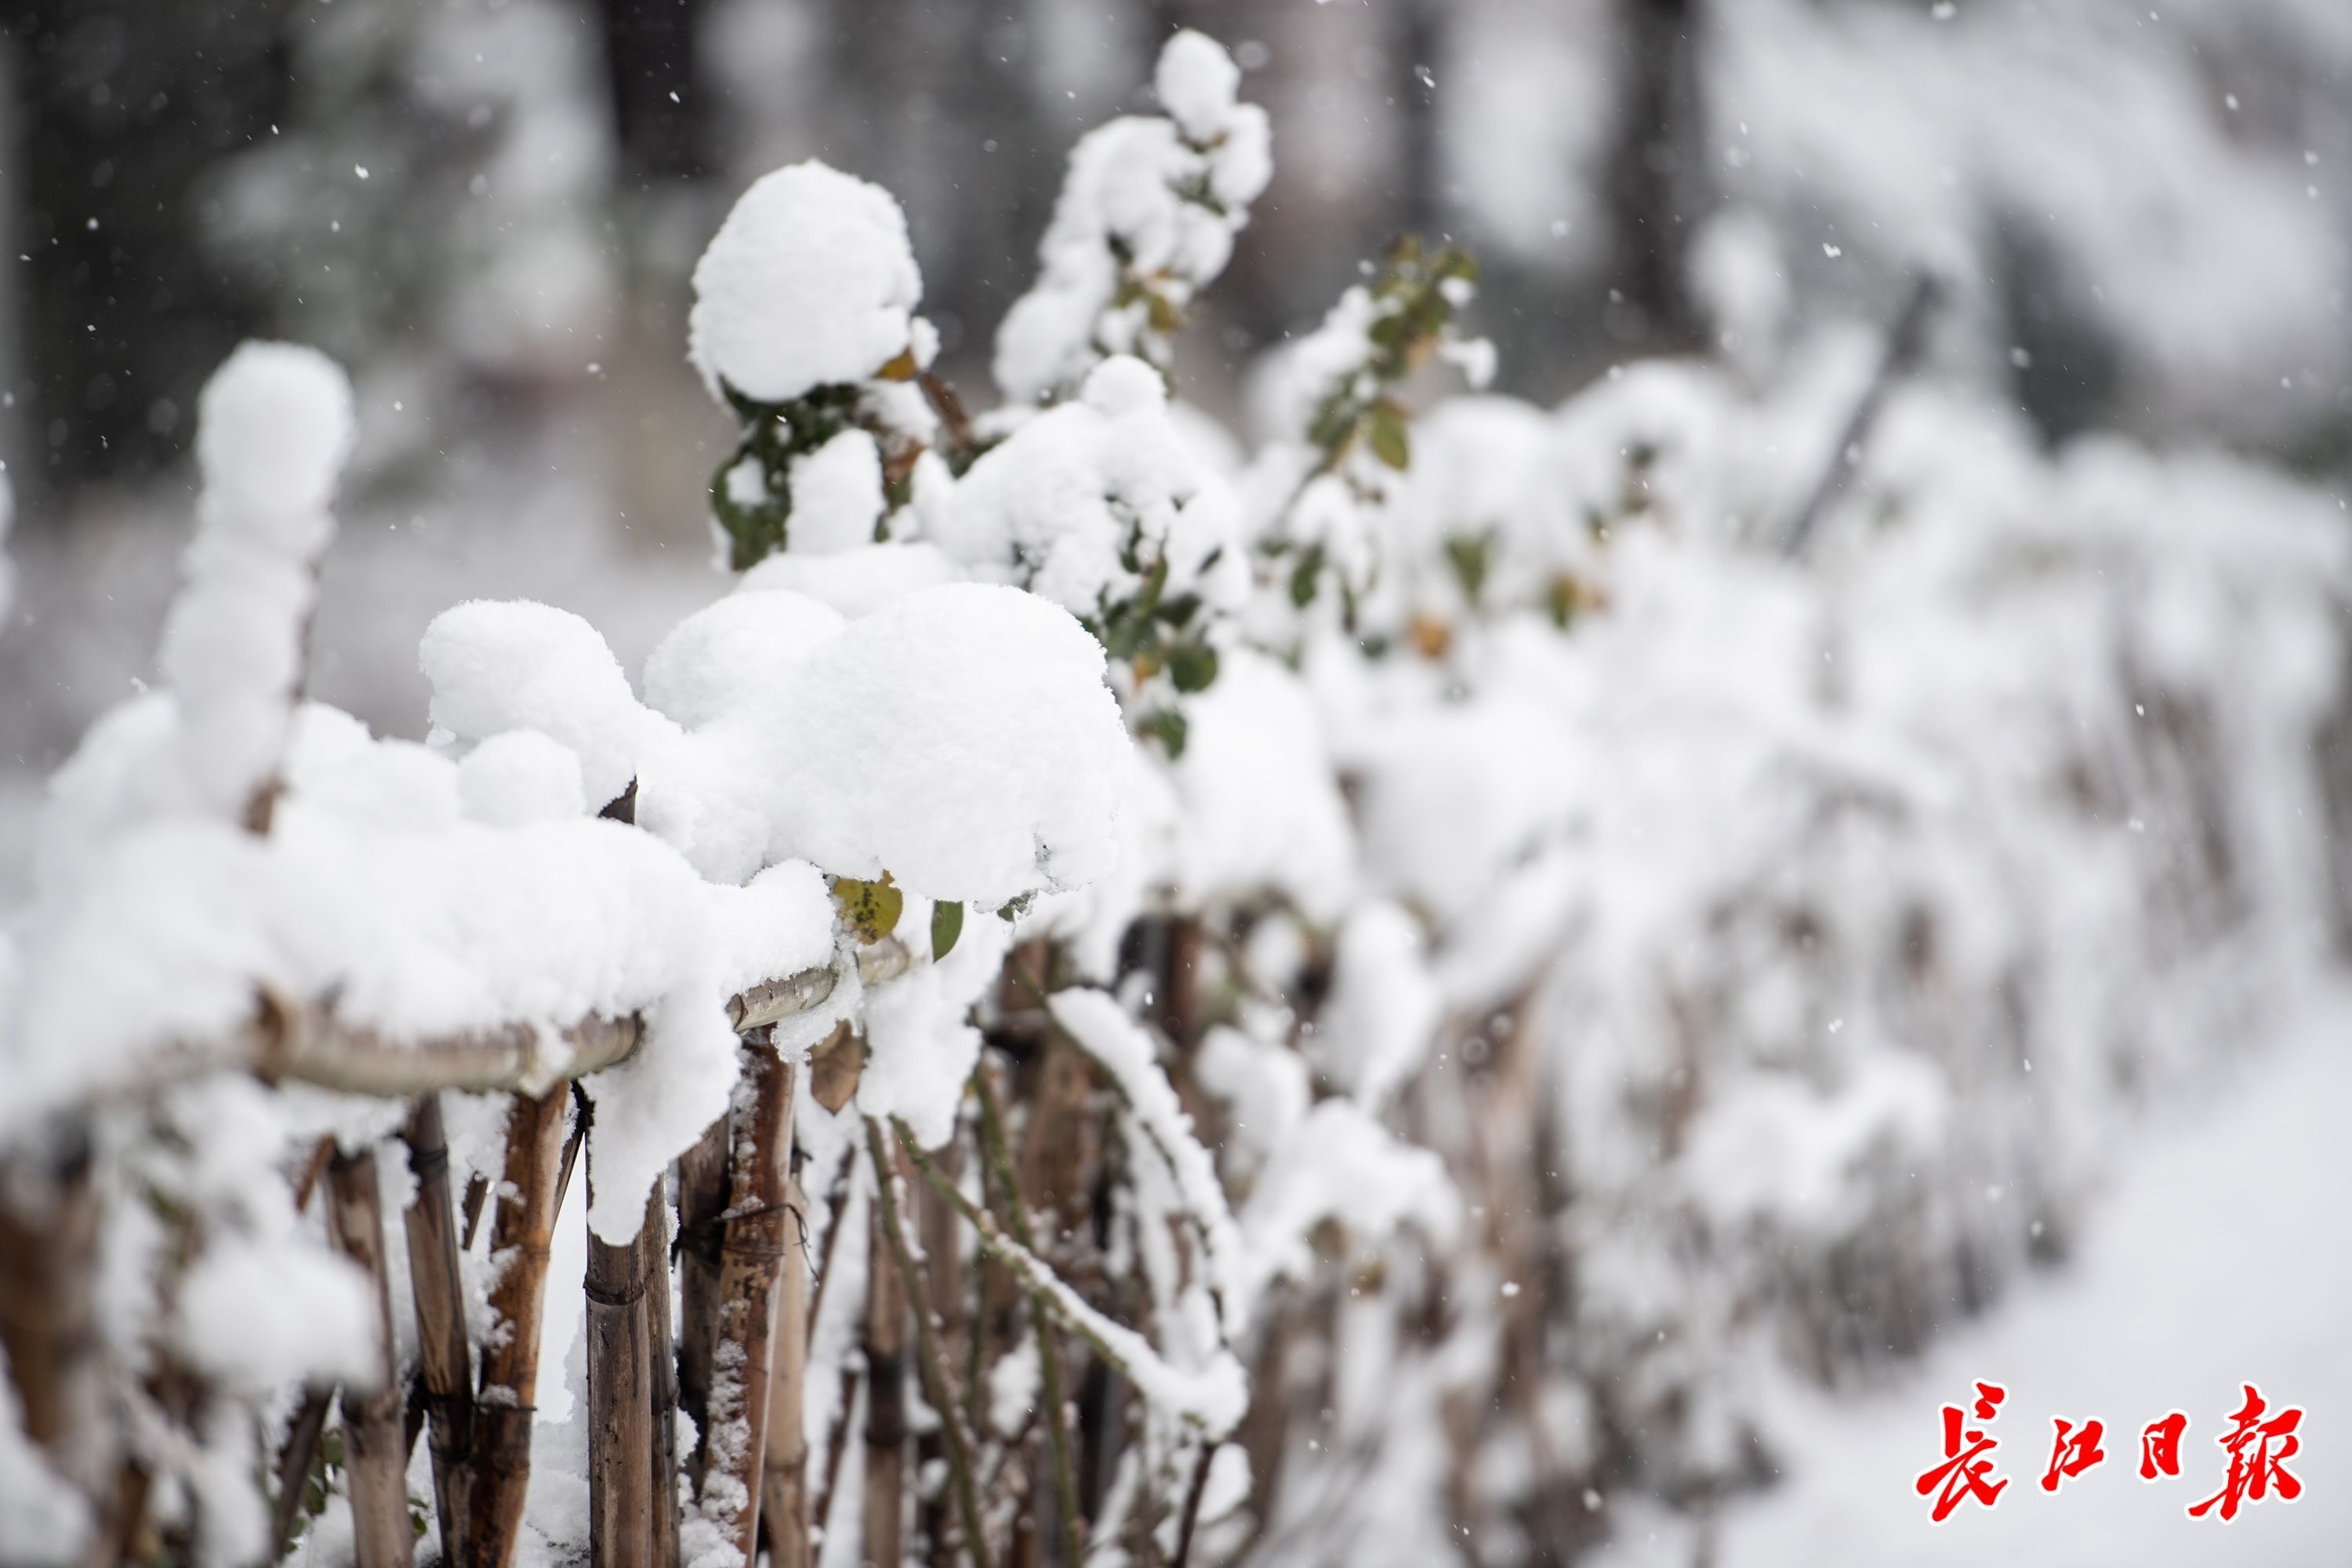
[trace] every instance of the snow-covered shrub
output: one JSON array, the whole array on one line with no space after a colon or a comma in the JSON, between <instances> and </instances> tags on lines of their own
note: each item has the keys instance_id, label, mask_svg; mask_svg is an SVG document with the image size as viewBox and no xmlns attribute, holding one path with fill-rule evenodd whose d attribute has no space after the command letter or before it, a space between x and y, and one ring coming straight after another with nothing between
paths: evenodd
<instances>
[{"instance_id":1,"label":"snow-covered shrub","mask_svg":"<svg viewBox=\"0 0 2352 1568\"><path fill-rule=\"evenodd\" d=\"M2068 1240L2107 1120L2179 1081L2316 959L2334 846L2311 744L2338 728L2347 570L2336 509L2244 467L2095 445L2049 458L2001 416L1925 390L1898 394L1806 563L1773 549L1839 440L1861 355L1826 339L1765 388L1702 363L1633 365L1555 410L1483 395L1494 351L1455 331L1475 291L1468 258L1410 242L1264 373L1259 450L1230 471L1168 384L1171 341L1265 182L1267 126L1214 43L1178 34L1155 79L1165 116L1119 120L1081 143L1029 294L998 338L1002 408L973 420L937 380L904 217L887 192L813 163L754 183L697 268L690 356L740 433L710 490L733 588L678 622L633 681L589 621L543 604L464 602L426 630L427 740L387 740L301 693L301 637L352 424L349 386L311 351L250 345L220 370L201 407L199 525L152 689L104 717L51 784L35 891L0 948L1 1524L59 1562L108 1531L191 1560L391 1563L876 1561L1134 1563L1559 1561L1598 1537L1628 1491L1697 1508L1769 1471L1763 1380L1860 1378Z\"/></svg>"}]
</instances>

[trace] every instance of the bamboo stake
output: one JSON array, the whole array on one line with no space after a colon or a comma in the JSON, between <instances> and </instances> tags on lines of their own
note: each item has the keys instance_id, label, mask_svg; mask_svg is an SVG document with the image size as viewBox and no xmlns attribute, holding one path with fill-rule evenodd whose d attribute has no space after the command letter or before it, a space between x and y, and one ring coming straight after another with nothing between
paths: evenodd
<instances>
[{"instance_id":1,"label":"bamboo stake","mask_svg":"<svg viewBox=\"0 0 2352 1568\"><path fill-rule=\"evenodd\" d=\"M648 1222L638 1238L647 1301L648 1352L653 1451L653 1486L650 1543L655 1568L677 1568L680 1562L678 1468L677 1449L677 1378L674 1354L670 1273L669 1206L659 1183L650 1196Z\"/></svg>"},{"instance_id":2,"label":"bamboo stake","mask_svg":"<svg viewBox=\"0 0 2352 1568\"><path fill-rule=\"evenodd\" d=\"M869 1218L868 1290L864 1342L867 1390L864 1505L864 1562L877 1568L894 1568L903 1562L902 1502L905 1447L908 1431L905 1395L907 1293L902 1278L884 1263L890 1243L884 1226L881 1193L893 1179L893 1164L877 1160L873 1170L878 1192Z\"/></svg>"},{"instance_id":3,"label":"bamboo stake","mask_svg":"<svg viewBox=\"0 0 2352 1568\"><path fill-rule=\"evenodd\" d=\"M651 1329L646 1266L646 1235L662 1231L663 1195L657 1190L649 1194L640 1233L626 1245L614 1246L591 1232L587 1242L585 1351L588 1402L589 1531L591 1568L654 1568L654 1517L656 1503ZM593 1191L594 1176L593 1153L589 1178Z\"/></svg>"},{"instance_id":4,"label":"bamboo stake","mask_svg":"<svg viewBox=\"0 0 2352 1568\"><path fill-rule=\"evenodd\" d=\"M971 1443L966 1435L920 1267L913 1256L900 1221L897 1194L899 1172L879 1122L870 1118L866 1121L867 1148L875 1165L877 1186L877 1213L906 1297L912 1305L919 1348L919 1367L927 1396L940 1421L940 1433L964 1527L966 1551L976 1568L991 1568L974 1479Z\"/></svg>"},{"instance_id":5,"label":"bamboo stake","mask_svg":"<svg viewBox=\"0 0 2352 1568\"><path fill-rule=\"evenodd\" d=\"M501 1189L492 1223L493 1256L506 1258L490 1297L495 1321L503 1329L484 1346L475 1428L467 1568L509 1568L517 1546L528 1486L545 1279L552 1232L562 1198L568 1086L560 1085L537 1098L517 1095L510 1106Z\"/></svg>"},{"instance_id":6,"label":"bamboo stake","mask_svg":"<svg viewBox=\"0 0 2352 1568\"><path fill-rule=\"evenodd\" d=\"M807 1476L808 1449L804 1423L810 1303L806 1199L796 1181L788 1184L786 1202L790 1221L788 1248L778 1287L779 1302L770 1389L769 1426L762 1473L762 1517L772 1568L808 1568L811 1562Z\"/></svg>"},{"instance_id":7,"label":"bamboo stake","mask_svg":"<svg viewBox=\"0 0 2352 1568\"><path fill-rule=\"evenodd\" d=\"M694 1424L695 1447L686 1462L695 1497L701 1496L709 1434L712 1365L718 1331L724 1216L728 1205L730 1118L722 1114L677 1161L678 1248L680 1299L677 1369L678 1405Z\"/></svg>"},{"instance_id":8,"label":"bamboo stake","mask_svg":"<svg viewBox=\"0 0 2352 1568\"><path fill-rule=\"evenodd\" d=\"M62 1476L80 1489L100 1512L112 1500L117 1444L109 1420L95 1312L100 1213L88 1132L76 1128L55 1152L10 1163L0 1199L0 1333L26 1435L45 1450Z\"/></svg>"},{"instance_id":9,"label":"bamboo stake","mask_svg":"<svg viewBox=\"0 0 2352 1568\"><path fill-rule=\"evenodd\" d=\"M404 1215L414 1307L418 1336L422 1403L427 1418L436 1511L445 1563L457 1564L468 1561L466 1539L474 1405L457 1231L442 1109L438 1093L422 1096L403 1132L415 1191Z\"/></svg>"},{"instance_id":10,"label":"bamboo stake","mask_svg":"<svg viewBox=\"0 0 2352 1568\"><path fill-rule=\"evenodd\" d=\"M791 1219L786 1202L796 1069L773 1046L769 1030L761 1030L744 1042L752 1094L733 1131L730 1200L721 1249L716 1344L712 1361L703 1483L706 1516L731 1517L730 1539L747 1564L755 1559L770 1400L778 1279L788 1250Z\"/></svg>"},{"instance_id":11,"label":"bamboo stake","mask_svg":"<svg viewBox=\"0 0 2352 1568\"><path fill-rule=\"evenodd\" d=\"M410 1568L415 1540L408 1511L404 1475L404 1393L395 1363L377 1166L373 1147L354 1152L337 1150L328 1168L330 1230L336 1248L370 1276L379 1338L376 1365L366 1390L346 1384L341 1397L357 1568Z\"/></svg>"}]
</instances>

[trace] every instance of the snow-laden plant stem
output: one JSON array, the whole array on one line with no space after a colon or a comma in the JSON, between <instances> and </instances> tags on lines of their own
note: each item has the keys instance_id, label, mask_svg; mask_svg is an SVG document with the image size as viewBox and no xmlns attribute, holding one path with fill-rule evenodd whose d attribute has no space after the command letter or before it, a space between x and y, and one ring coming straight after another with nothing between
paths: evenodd
<instances>
[{"instance_id":1,"label":"snow-laden plant stem","mask_svg":"<svg viewBox=\"0 0 2352 1568\"><path fill-rule=\"evenodd\" d=\"M973 1446L948 1366L926 1277L908 1240L900 1213L898 1162L892 1158L889 1142L877 1120L866 1120L866 1143L876 1172L877 1212L880 1226L913 1313L918 1342L919 1368L927 1398L939 1419L948 1464L965 1536L965 1549L976 1568L990 1568L991 1561L974 1474Z\"/></svg>"},{"instance_id":2,"label":"snow-laden plant stem","mask_svg":"<svg viewBox=\"0 0 2352 1568\"><path fill-rule=\"evenodd\" d=\"M419 1385L427 1423L436 1509L445 1559L453 1565L469 1563L467 1542L474 1409L456 1211L449 1176L449 1161L440 1093L421 1096L402 1132L415 1188L404 1217L419 1353Z\"/></svg>"},{"instance_id":3,"label":"snow-laden plant stem","mask_svg":"<svg viewBox=\"0 0 2352 1568\"><path fill-rule=\"evenodd\" d=\"M1041 1288L1024 1289L1040 1364L1040 1388L1053 1461L1056 1510L1066 1563L1083 1562L1084 1526L1079 1506L1073 1442L1069 1429L1063 1362L1052 1307ZM979 1130L983 1153L992 1178L990 1190L1000 1196L1013 1241L1033 1254L1036 1249L1034 1234L1006 1138L1003 1114L985 1061L974 1069L972 1086L979 1110Z\"/></svg>"}]
</instances>

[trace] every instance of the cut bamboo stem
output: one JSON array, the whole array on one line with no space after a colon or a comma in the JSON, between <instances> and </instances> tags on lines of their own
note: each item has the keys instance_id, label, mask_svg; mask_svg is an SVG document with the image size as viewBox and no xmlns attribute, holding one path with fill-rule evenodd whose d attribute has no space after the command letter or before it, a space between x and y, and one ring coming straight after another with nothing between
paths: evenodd
<instances>
[{"instance_id":1,"label":"cut bamboo stem","mask_svg":"<svg viewBox=\"0 0 2352 1568\"><path fill-rule=\"evenodd\" d=\"M113 1502L119 1444L109 1418L95 1313L100 1216L90 1144L86 1131L76 1128L55 1149L9 1163L0 1196L0 1333L26 1435L44 1449L60 1475L82 1490L99 1513Z\"/></svg>"},{"instance_id":2,"label":"cut bamboo stem","mask_svg":"<svg viewBox=\"0 0 2352 1568\"><path fill-rule=\"evenodd\" d=\"M729 1204L721 1248L717 1331L709 1398L709 1434L704 1444L704 1516L720 1523L747 1564L755 1561L771 1390L777 1289L790 1236L791 1217L786 1204L796 1071L762 1028L744 1041L751 1093L733 1126Z\"/></svg>"},{"instance_id":3,"label":"cut bamboo stem","mask_svg":"<svg viewBox=\"0 0 2352 1568\"><path fill-rule=\"evenodd\" d=\"M908 1296L901 1275L885 1263L890 1244L884 1224L881 1194L894 1178L894 1163L877 1159L872 1172L878 1190L869 1220L868 1293L863 1339L866 1384L863 1557L867 1565L898 1565L903 1562L903 1495L905 1450L908 1429L905 1394Z\"/></svg>"},{"instance_id":4,"label":"cut bamboo stem","mask_svg":"<svg viewBox=\"0 0 2352 1568\"><path fill-rule=\"evenodd\" d=\"M457 1227L441 1102L437 1093L419 1100L403 1132L415 1190L404 1215L414 1308L417 1329L422 1405L428 1422L436 1507L445 1563L467 1563L467 1489L473 1435L474 1404Z\"/></svg>"},{"instance_id":5,"label":"cut bamboo stem","mask_svg":"<svg viewBox=\"0 0 2352 1568\"><path fill-rule=\"evenodd\" d=\"M509 1568L518 1542L528 1487L545 1279L554 1224L561 1203L568 1086L559 1085L540 1097L515 1096L510 1105L502 1181L492 1224L493 1258L503 1261L490 1297L496 1329L484 1347L475 1424L467 1568Z\"/></svg>"},{"instance_id":6,"label":"cut bamboo stem","mask_svg":"<svg viewBox=\"0 0 2352 1568\"><path fill-rule=\"evenodd\" d=\"M788 1246L778 1287L778 1308L770 1388L769 1425L762 1474L762 1517L772 1568L808 1568L811 1562L807 1476L808 1449L804 1422L810 1298L806 1200L796 1181L787 1185Z\"/></svg>"},{"instance_id":7,"label":"cut bamboo stem","mask_svg":"<svg viewBox=\"0 0 2352 1568\"><path fill-rule=\"evenodd\" d=\"M657 1190L649 1195L639 1236L614 1247L590 1231L585 1276L585 1352L588 1405L589 1542L591 1568L654 1568L654 1520L656 1500L652 1336L646 1266L646 1234L662 1232L662 1196ZM592 1153L590 1179L593 1193L594 1174Z\"/></svg>"},{"instance_id":8,"label":"cut bamboo stem","mask_svg":"<svg viewBox=\"0 0 2352 1568\"><path fill-rule=\"evenodd\" d=\"M931 1307L929 1289L905 1235L898 1203L898 1167L880 1123L869 1118L866 1124L867 1148L875 1166L877 1187L877 1213L906 1298L912 1305L918 1342L919 1368L928 1398L940 1420L941 1439L965 1532L965 1550L976 1568L992 1568L973 1470L971 1451Z\"/></svg>"},{"instance_id":9,"label":"cut bamboo stem","mask_svg":"<svg viewBox=\"0 0 2352 1568\"><path fill-rule=\"evenodd\" d=\"M680 1518L677 1444L678 1394L673 1343L670 1258L669 1205L658 1182L649 1198L648 1222L638 1238L646 1294L654 1490L649 1542L656 1568L678 1568Z\"/></svg>"},{"instance_id":10,"label":"cut bamboo stem","mask_svg":"<svg viewBox=\"0 0 2352 1568\"><path fill-rule=\"evenodd\" d=\"M677 1161L678 1250L680 1319L677 1330L677 1376L678 1405L694 1425L695 1445L686 1462L695 1497L701 1497L709 1433L712 1363L718 1331L724 1216L728 1205L730 1117L722 1114Z\"/></svg>"},{"instance_id":11,"label":"cut bamboo stem","mask_svg":"<svg viewBox=\"0 0 2352 1568\"><path fill-rule=\"evenodd\" d=\"M403 1387L395 1363L377 1164L373 1147L352 1152L338 1150L328 1165L330 1230L336 1248L369 1275L378 1337L376 1363L366 1388L346 1383L340 1398L346 1441L346 1466L358 1568L410 1568L415 1541L407 1508Z\"/></svg>"}]
</instances>

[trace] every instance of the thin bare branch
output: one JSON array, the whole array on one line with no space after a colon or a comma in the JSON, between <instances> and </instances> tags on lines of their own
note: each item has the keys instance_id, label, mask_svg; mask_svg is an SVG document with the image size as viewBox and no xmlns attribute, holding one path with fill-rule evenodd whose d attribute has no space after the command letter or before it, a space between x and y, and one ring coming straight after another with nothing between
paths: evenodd
<instances>
[{"instance_id":1,"label":"thin bare branch","mask_svg":"<svg viewBox=\"0 0 2352 1568\"><path fill-rule=\"evenodd\" d=\"M897 1197L898 1166L878 1121L866 1119L867 1148L875 1165L880 1226L898 1271L907 1300L912 1305L918 1342L919 1369L928 1398L939 1418L948 1463L964 1527L966 1550L976 1568L992 1568L972 1467L971 1446L949 1373L925 1279L905 1236Z\"/></svg>"}]
</instances>

